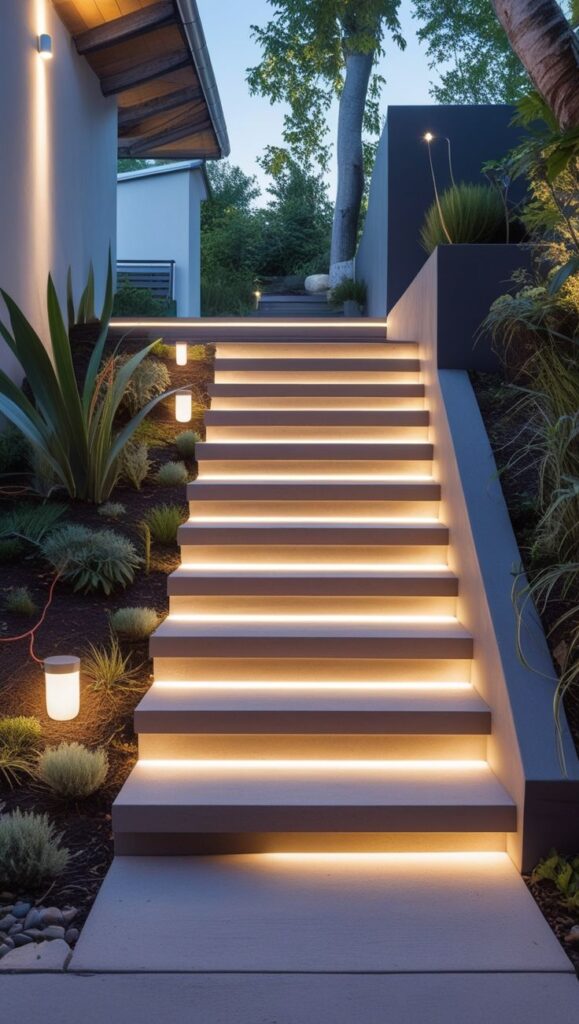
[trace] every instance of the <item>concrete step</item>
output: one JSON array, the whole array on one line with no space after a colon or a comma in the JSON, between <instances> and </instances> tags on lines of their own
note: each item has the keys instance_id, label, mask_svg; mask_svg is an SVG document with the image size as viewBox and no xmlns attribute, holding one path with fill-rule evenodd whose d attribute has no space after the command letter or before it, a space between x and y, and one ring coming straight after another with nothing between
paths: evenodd
<instances>
[{"instance_id":1,"label":"concrete step","mask_svg":"<svg viewBox=\"0 0 579 1024\"><path fill-rule=\"evenodd\" d=\"M113 805L112 817L118 852L148 852L147 835L154 835L167 852L187 851L187 844L178 842L183 836L200 837L209 842L211 834L230 836L230 851L246 849L246 838L259 844L261 835L297 834L392 832L507 832L516 828L516 809L512 800L484 761L310 761L218 761L139 760Z\"/></svg>"},{"instance_id":2,"label":"concrete step","mask_svg":"<svg viewBox=\"0 0 579 1024\"><path fill-rule=\"evenodd\" d=\"M489 709L471 686L458 690L382 689L361 683L351 686L313 684L293 688L272 682L260 686L210 685L153 685L136 708L134 720L136 733L248 734L333 735L343 736L380 734L389 738L406 734L413 736L426 734L446 737L454 735L490 734L491 722ZM394 757L390 749L383 756Z\"/></svg>"},{"instance_id":3,"label":"concrete step","mask_svg":"<svg viewBox=\"0 0 579 1024\"><path fill-rule=\"evenodd\" d=\"M312 461L341 462L369 461L373 462L388 461L430 461L433 457L433 445L425 442L367 442L351 443L346 441L342 443L320 442L300 443L268 442L199 442L196 446L196 455L198 463L209 461L251 461L308 462Z\"/></svg>"},{"instance_id":4,"label":"concrete step","mask_svg":"<svg viewBox=\"0 0 579 1024\"><path fill-rule=\"evenodd\" d=\"M168 577L168 595L210 595L323 596L353 598L363 596L412 598L428 596L446 596L455 597L458 593L458 578L444 566L429 571L419 570L360 571L354 566L349 572L331 567L323 574L305 567L287 568L260 566L253 568L223 568L218 564L195 569L182 566Z\"/></svg>"},{"instance_id":5,"label":"concrete step","mask_svg":"<svg viewBox=\"0 0 579 1024\"><path fill-rule=\"evenodd\" d=\"M472 657L473 643L471 635L451 617L441 617L443 621L404 621L386 616L362 616L354 618L350 615L292 617L272 618L250 615L170 615L150 638L150 656L157 658L253 658L276 659L292 658L405 659L467 659Z\"/></svg>"},{"instance_id":6,"label":"concrete step","mask_svg":"<svg viewBox=\"0 0 579 1024\"><path fill-rule=\"evenodd\" d=\"M338 358L342 359L355 358L419 358L419 346L417 342L389 342L385 339L351 342L352 341L337 342L317 341L313 338L306 341L248 341L237 343L218 341L215 350L218 357L232 357L240 359L271 358Z\"/></svg>"},{"instance_id":7,"label":"concrete step","mask_svg":"<svg viewBox=\"0 0 579 1024\"><path fill-rule=\"evenodd\" d=\"M390 357L386 355L379 358L364 358L358 357L342 358L338 356L319 358L314 353L306 358L295 357L283 358L252 357L240 358L218 356L215 360L215 373L238 371L261 373L266 372L287 372L298 373L304 371L321 371L345 373L359 372L380 373L392 372L401 373L419 373L421 364L419 358L405 357Z\"/></svg>"},{"instance_id":8,"label":"concrete step","mask_svg":"<svg viewBox=\"0 0 579 1024\"><path fill-rule=\"evenodd\" d=\"M322 410L315 409L282 410L214 410L210 409L204 415L205 426L259 427L323 426L352 427L428 427L430 418L428 410L417 409L411 410Z\"/></svg>"},{"instance_id":9,"label":"concrete step","mask_svg":"<svg viewBox=\"0 0 579 1024\"><path fill-rule=\"evenodd\" d=\"M297 382L275 383L261 382L214 383L207 388L210 398L249 397L258 399L276 397L311 399L313 408L318 398L329 397L351 399L376 398L380 399L395 398L423 398L425 394L425 385L419 382L365 383L346 382L338 383L315 383L304 381ZM263 408L260 402L257 408Z\"/></svg>"},{"instance_id":10,"label":"concrete step","mask_svg":"<svg viewBox=\"0 0 579 1024\"><path fill-rule=\"evenodd\" d=\"M282 503L284 508L288 502L340 503L340 508L344 502L363 502L418 501L435 502L440 501L441 485L433 479L422 481L405 481L363 480L344 483L331 480L307 480L273 481L264 476L251 479L207 480L199 478L187 484L187 497L190 502L205 501L243 502L258 501Z\"/></svg>"},{"instance_id":11,"label":"concrete step","mask_svg":"<svg viewBox=\"0 0 579 1024\"><path fill-rule=\"evenodd\" d=\"M369 520L361 524L354 520L344 523L322 518L306 520L281 519L277 522L263 521L240 522L234 519L218 521L190 519L178 529L177 540L184 548L196 545L247 545L284 546L288 545L343 546L361 545L367 547L413 546L448 545L448 528L436 520L429 522L408 522L403 520L396 522Z\"/></svg>"}]
</instances>

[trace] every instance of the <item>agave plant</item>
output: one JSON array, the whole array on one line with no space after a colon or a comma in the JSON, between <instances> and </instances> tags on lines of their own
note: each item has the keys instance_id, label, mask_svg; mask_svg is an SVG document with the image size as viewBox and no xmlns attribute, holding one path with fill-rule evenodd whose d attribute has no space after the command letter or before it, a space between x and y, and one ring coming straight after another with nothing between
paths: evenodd
<instances>
[{"instance_id":1,"label":"agave plant","mask_svg":"<svg viewBox=\"0 0 579 1024\"><path fill-rule=\"evenodd\" d=\"M98 503L108 498L119 476L121 455L125 446L139 425L155 405L175 391L170 390L154 397L127 423L120 428L115 423L117 411L133 375L154 344L148 345L119 366L114 354L103 358L113 300L112 264L109 256L106 289L99 334L80 387L75 374L70 341L52 278L48 278L47 307L52 359L40 338L15 302L4 291L0 291L9 313L10 329L0 321L0 333L19 362L33 396L32 402L9 377L0 370L0 412L20 430L37 454L54 474L58 486L64 488L71 497ZM92 272L81 302L80 318L92 317ZM70 317L72 304L69 289L68 304Z\"/></svg>"}]
</instances>

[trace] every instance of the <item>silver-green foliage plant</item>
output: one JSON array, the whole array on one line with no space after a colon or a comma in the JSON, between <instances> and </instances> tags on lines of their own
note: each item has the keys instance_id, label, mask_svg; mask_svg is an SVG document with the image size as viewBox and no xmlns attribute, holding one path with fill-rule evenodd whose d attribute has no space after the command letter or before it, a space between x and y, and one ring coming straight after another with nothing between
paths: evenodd
<instances>
[{"instance_id":1,"label":"silver-green foliage plant","mask_svg":"<svg viewBox=\"0 0 579 1024\"><path fill-rule=\"evenodd\" d=\"M119 476L121 453L136 429L149 412L164 396L156 395L123 427L116 426L116 415L134 373L150 351L150 345L129 358L122 366L118 367L115 355L103 358L113 298L111 261L109 257L106 291L99 332L81 385L77 382L69 335L51 276L48 280L47 305L51 358L47 348L12 298L5 291L0 291L8 310L10 327L0 321L0 333L18 362L32 392L32 400L4 372L0 370L0 412L19 429L54 474L57 484L72 497L99 503L109 496ZM91 296L85 290L80 318L90 319ZM74 314L69 295L69 317Z\"/></svg>"},{"instance_id":2,"label":"silver-green foliage plant","mask_svg":"<svg viewBox=\"0 0 579 1024\"><path fill-rule=\"evenodd\" d=\"M40 741L41 731L40 722L35 717L21 716L10 716L0 718L0 776L10 787L19 780L21 775L32 775L35 767L37 754L37 748Z\"/></svg>"},{"instance_id":3,"label":"silver-green foliage plant","mask_svg":"<svg viewBox=\"0 0 579 1024\"><path fill-rule=\"evenodd\" d=\"M36 613L37 607L27 587L14 587L9 589L4 598L4 606L6 610L15 614L27 616L31 616Z\"/></svg>"},{"instance_id":4,"label":"silver-green foliage plant","mask_svg":"<svg viewBox=\"0 0 579 1024\"><path fill-rule=\"evenodd\" d=\"M145 640L159 624L159 616L154 609L146 607L124 607L112 613L110 617L111 628L120 636L133 640Z\"/></svg>"},{"instance_id":5,"label":"silver-green foliage plant","mask_svg":"<svg viewBox=\"0 0 579 1024\"><path fill-rule=\"evenodd\" d=\"M174 504L163 504L151 507L146 514L145 522L149 529L152 539L158 543L167 545L176 543L177 531L178 527L186 520L188 512L185 507Z\"/></svg>"},{"instance_id":6,"label":"silver-green foliage plant","mask_svg":"<svg viewBox=\"0 0 579 1024\"><path fill-rule=\"evenodd\" d=\"M126 514L126 506L119 502L107 501L100 506L97 511L100 516L106 519L119 520Z\"/></svg>"},{"instance_id":7,"label":"silver-green foliage plant","mask_svg":"<svg viewBox=\"0 0 579 1024\"><path fill-rule=\"evenodd\" d=\"M123 397L122 403L128 410L130 414L134 415L147 405L154 397L161 395L169 389L171 384L171 378L167 367L157 359L146 357L135 370L128 384ZM124 366L129 358L124 356L119 359L117 366Z\"/></svg>"},{"instance_id":8,"label":"silver-green foliage plant","mask_svg":"<svg viewBox=\"0 0 579 1024\"><path fill-rule=\"evenodd\" d=\"M42 504L22 503L15 504L10 510L0 514L0 538L15 538L38 546L61 520L68 510L66 505L54 502L47 502Z\"/></svg>"},{"instance_id":9,"label":"silver-green foliage plant","mask_svg":"<svg viewBox=\"0 0 579 1024\"><path fill-rule=\"evenodd\" d=\"M69 851L61 846L61 838L47 815L21 811L17 809L0 817L0 886L9 889L24 889L33 888L61 874L65 869L69 860Z\"/></svg>"},{"instance_id":10,"label":"silver-green foliage plant","mask_svg":"<svg viewBox=\"0 0 579 1024\"><path fill-rule=\"evenodd\" d=\"M131 667L131 656L122 654L117 638L113 636L109 646L96 646L91 643L83 659L83 670L85 675L90 681L94 691L103 693L106 697L112 697L122 690L131 689L139 675L140 667Z\"/></svg>"},{"instance_id":11,"label":"silver-green foliage plant","mask_svg":"<svg viewBox=\"0 0 579 1024\"><path fill-rule=\"evenodd\" d=\"M58 530L49 537L44 547L45 556L62 578L72 583L74 590L89 593L102 589L107 596L116 588L124 588L133 582L135 573L143 562L131 540L123 535L109 529L96 531L80 525L70 525Z\"/></svg>"},{"instance_id":12,"label":"silver-green foliage plant","mask_svg":"<svg viewBox=\"0 0 579 1024\"><path fill-rule=\"evenodd\" d=\"M122 475L136 490L140 490L150 471L152 464L148 456L148 446L143 442L132 440L124 448L121 461Z\"/></svg>"},{"instance_id":13,"label":"silver-green foliage plant","mask_svg":"<svg viewBox=\"0 0 579 1024\"><path fill-rule=\"evenodd\" d=\"M80 799L88 797L104 784L108 771L108 757L106 751L102 748L91 750L85 746L76 742L62 742L59 746L47 748L40 756L38 767L39 778L57 795L65 799Z\"/></svg>"},{"instance_id":14,"label":"silver-green foliage plant","mask_svg":"<svg viewBox=\"0 0 579 1024\"><path fill-rule=\"evenodd\" d=\"M169 461L162 466L157 473L156 480L159 486L166 487L177 486L187 483L189 477L189 473L184 463L180 462Z\"/></svg>"},{"instance_id":15,"label":"silver-green foliage plant","mask_svg":"<svg viewBox=\"0 0 579 1024\"><path fill-rule=\"evenodd\" d=\"M201 439L198 432L191 430L186 430L179 433L175 438L175 444L179 453L182 458L189 458L191 459L195 457L196 445Z\"/></svg>"},{"instance_id":16,"label":"silver-green foliage plant","mask_svg":"<svg viewBox=\"0 0 579 1024\"><path fill-rule=\"evenodd\" d=\"M487 243L505 240L505 215L504 206L499 192L490 185L460 183L449 188L440 194L438 201L434 201L427 211L420 236L420 241L423 248L430 255L438 245L446 244L474 243Z\"/></svg>"}]
</instances>

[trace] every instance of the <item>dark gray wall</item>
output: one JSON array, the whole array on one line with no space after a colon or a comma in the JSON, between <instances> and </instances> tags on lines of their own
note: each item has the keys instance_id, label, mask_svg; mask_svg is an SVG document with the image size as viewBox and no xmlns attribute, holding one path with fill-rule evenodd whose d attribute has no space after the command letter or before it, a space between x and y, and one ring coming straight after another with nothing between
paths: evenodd
<instances>
[{"instance_id":1,"label":"dark gray wall","mask_svg":"<svg viewBox=\"0 0 579 1024\"><path fill-rule=\"evenodd\" d=\"M520 130L510 126L514 111L510 105L476 106L389 106L372 179L367 220L356 261L356 276L366 281L368 288L368 313L372 316L382 316L393 307L428 258L418 240L426 211L434 198L426 144L423 137L427 130L440 139L430 145L438 186L442 192L450 183L445 135L451 140L453 169L456 181L485 181L480 168L486 161L500 159L518 142Z\"/></svg>"}]
</instances>

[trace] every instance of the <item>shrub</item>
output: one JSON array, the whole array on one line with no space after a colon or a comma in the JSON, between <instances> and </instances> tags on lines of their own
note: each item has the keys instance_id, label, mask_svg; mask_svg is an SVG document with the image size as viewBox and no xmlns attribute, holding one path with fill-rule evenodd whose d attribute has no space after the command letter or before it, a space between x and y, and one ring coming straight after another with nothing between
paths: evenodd
<instances>
[{"instance_id":1,"label":"shrub","mask_svg":"<svg viewBox=\"0 0 579 1024\"><path fill-rule=\"evenodd\" d=\"M107 501L98 508L98 514L104 518L115 520L122 518L126 512L126 507L123 503Z\"/></svg>"},{"instance_id":2,"label":"shrub","mask_svg":"<svg viewBox=\"0 0 579 1024\"><path fill-rule=\"evenodd\" d=\"M177 529L187 518L187 510L184 506L163 504L152 507L145 516L145 522L149 529L152 539L158 543L167 545L176 543Z\"/></svg>"},{"instance_id":3,"label":"shrub","mask_svg":"<svg viewBox=\"0 0 579 1024\"><path fill-rule=\"evenodd\" d=\"M135 441L127 444L124 449L122 455L122 474L133 486L136 490L140 490L142 485L149 473L152 465L148 457L148 445L142 442Z\"/></svg>"},{"instance_id":4,"label":"shrub","mask_svg":"<svg viewBox=\"0 0 579 1024\"><path fill-rule=\"evenodd\" d=\"M157 359L148 357L141 362L134 372L126 388L122 401L122 405L127 408L130 414L134 415L146 406L152 399L168 390L171 384L171 378L168 370L164 364ZM124 356L119 361L120 366L126 365L130 357Z\"/></svg>"},{"instance_id":5,"label":"shrub","mask_svg":"<svg viewBox=\"0 0 579 1024\"><path fill-rule=\"evenodd\" d=\"M20 541L16 538L0 538L0 564L14 561L21 554L23 547Z\"/></svg>"},{"instance_id":6,"label":"shrub","mask_svg":"<svg viewBox=\"0 0 579 1024\"><path fill-rule=\"evenodd\" d=\"M40 722L36 718L21 716L0 718L0 775L5 781L10 786L19 779L20 774L33 774L36 760L36 748L40 738L41 730Z\"/></svg>"},{"instance_id":7,"label":"shrub","mask_svg":"<svg viewBox=\"0 0 579 1024\"><path fill-rule=\"evenodd\" d=\"M115 421L119 406L137 368L150 351L150 345L134 355L120 368L114 356L103 358L112 304L112 264L109 256L105 301L100 319L100 330L81 384L76 381L71 344L52 279L48 279L47 307L50 339L44 344L15 302L5 292L1 293L9 313L10 327L0 323L1 333L18 362L32 392L32 402L5 374L0 379L0 412L21 431L35 451L48 463L60 486L72 497L100 503L109 496L118 478L122 451L143 418L165 396L157 395L119 431ZM92 319L93 289L92 274L83 295L77 320L82 323ZM69 324L75 320L74 305L69 287L68 304Z\"/></svg>"},{"instance_id":8,"label":"shrub","mask_svg":"<svg viewBox=\"0 0 579 1024\"><path fill-rule=\"evenodd\" d=\"M46 815L16 810L0 817L0 883L4 889L24 889L33 888L63 872L69 860L69 853L60 843L61 838Z\"/></svg>"},{"instance_id":9,"label":"shrub","mask_svg":"<svg viewBox=\"0 0 579 1024\"><path fill-rule=\"evenodd\" d=\"M79 525L73 525L63 528L49 537L44 549L45 557L65 579L72 583L75 591L89 593L102 589L107 596L116 587L124 587L133 582L135 573L142 561L133 544L128 538L112 530L101 530L95 531Z\"/></svg>"},{"instance_id":10,"label":"shrub","mask_svg":"<svg viewBox=\"0 0 579 1024\"><path fill-rule=\"evenodd\" d=\"M193 459L195 456L196 444L202 440L198 432L191 430L185 430L177 435L175 439L175 443L179 453L184 458L188 458Z\"/></svg>"},{"instance_id":11,"label":"shrub","mask_svg":"<svg viewBox=\"0 0 579 1024\"><path fill-rule=\"evenodd\" d=\"M150 636L159 623L159 617L156 611L148 607L125 607L113 612L110 617L110 623L113 630L119 635L132 640L143 640Z\"/></svg>"},{"instance_id":12,"label":"shrub","mask_svg":"<svg viewBox=\"0 0 579 1024\"><path fill-rule=\"evenodd\" d=\"M367 292L366 284L362 281L356 281L350 278L345 278L336 285L330 293L329 300L331 306L338 307L347 301L353 301L357 303L362 307L366 304Z\"/></svg>"},{"instance_id":13,"label":"shrub","mask_svg":"<svg viewBox=\"0 0 579 1024\"><path fill-rule=\"evenodd\" d=\"M121 276L119 287L114 297L113 315L117 317L127 317L132 316L155 317L171 316L172 311L172 303L170 299L160 298L155 297L149 289L133 286L127 276Z\"/></svg>"},{"instance_id":14,"label":"shrub","mask_svg":"<svg viewBox=\"0 0 579 1024\"><path fill-rule=\"evenodd\" d=\"M37 607L33 600L27 587L13 587L6 594L4 600L4 606L6 610L15 614L30 616L34 615L37 610Z\"/></svg>"},{"instance_id":15,"label":"shrub","mask_svg":"<svg viewBox=\"0 0 579 1024\"><path fill-rule=\"evenodd\" d=\"M76 742L62 742L59 746L48 748L43 752L39 760L38 771L39 778L57 795L66 799L77 799L87 797L101 787L105 781L108 770L108 757L103 747L92 750Z\"/></svg>"},{"instance_id":16,"label":"shrub","mask_svg":"<svg viewBox=\"0 0 579 1024\"><path fill-rule=\"evenodd\" d=\"M138 676L139 668L130 667L130 655L123 656L117 638L112 636L109 647L90 645L83 659L83 667L85 675L91 681L93 691L103 692L108 696L113 695L114 691L125 687Z\"/></svg>"},{"instance_id":17,"label":"shrub","mask_svg":"<svg viewBox=\"0 0 579 1024\"><path fill-rule=\"evenodd\" d=\"M505 212L500 193L493 187L488 185L459 183L440 194L439 200L442 213L442 222L437 201L433 202L427 212L420 236L421 245L429 255L440 244L474 243L486 243L505 240Z\"/></svg>"},{"instance_id":18,"label":"shrub","mask_svg":"<svg viewBox=\"0 0 579 1024\"><path fill-rule=\"evenodd\" d=\"M47 502L42 504L22 503L14 505L12 509L0 515L0 538L15 538L36 545L40 544L61 520L68 510L66 505L53 502Z\"/></svg>"},{"instance_id":19,"label":"shrub","mask_svg":"<svg viewBox=\"0 0 579 1024\"><path fill-rule=\"evenodd\" d=\"M171 461L164 464L159 470L156 476L156 482L163 487L168 487L180 485L187 483L189 476L188 470L183 462L177 462Z\"/></svg>"},{"instance_id":20,"label":"shrub","mask_svg":"<svg viewBox=\"0 0 579 1024\"><path fill-rule=\"evenodd\" d=\"M254 288L253 275L236 274L228 269L220 276L205 274L201 279L201 315L205 317L210 316L228 315L233 316L247 316L252 312L255 306L255 301L252 293Z\"/></svg>"}]
</instances>

